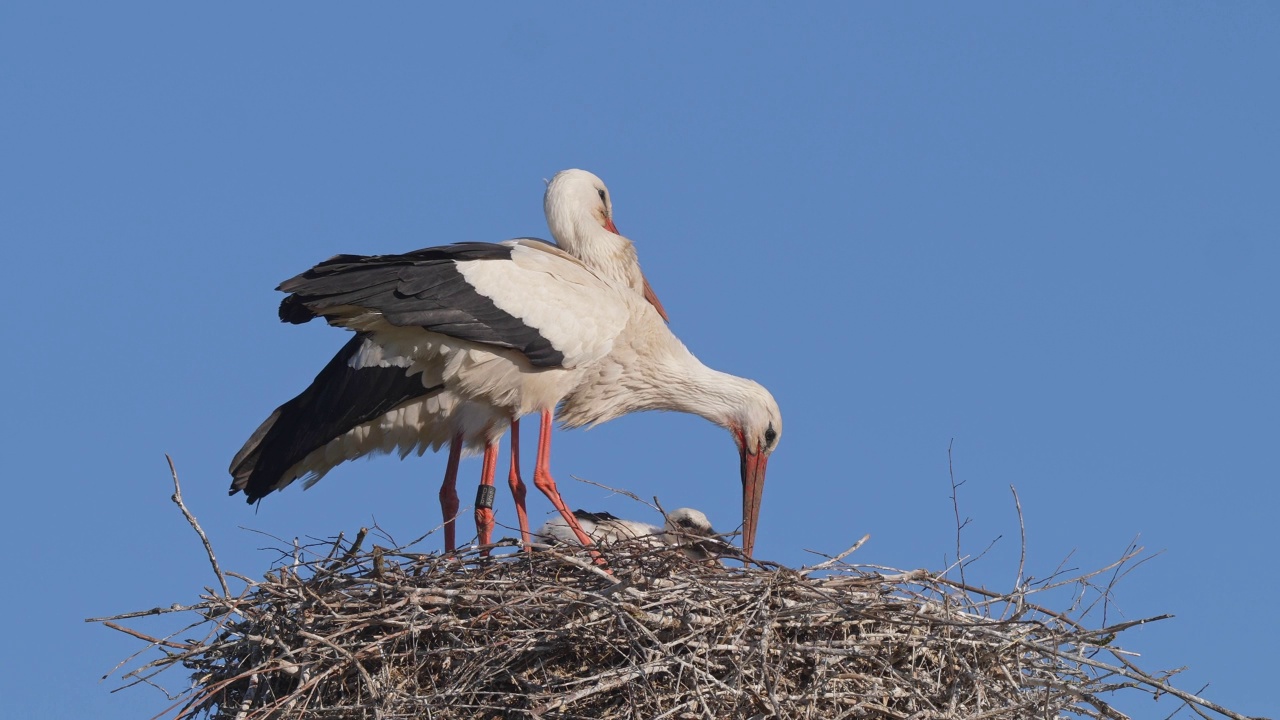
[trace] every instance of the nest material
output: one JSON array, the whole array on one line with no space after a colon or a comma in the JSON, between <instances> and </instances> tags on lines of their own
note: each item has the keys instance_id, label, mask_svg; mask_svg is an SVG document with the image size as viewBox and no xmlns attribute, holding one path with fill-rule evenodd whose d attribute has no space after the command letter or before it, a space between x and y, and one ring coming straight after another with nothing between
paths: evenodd
<instances>
[{"instance_id":1,"label":"nest material","mask_svg":"<svg viewBox=\"0 0 1280 720\"><path fill-rule=\"evenodd\" d=\"M847 565L835 558L802 572L765 564L742 568L690 560L678 549L626 543L604 550L613 574L602 572L582 550L554 549L487 557L474 550L454 556L359 549L364 531L355 542L296 549L260 581L229 573L247 584L236 596L211 590L195 605L153 612L199 613L196 623L163 640L109 623L164 650L163 656L129 673L140 682L179 664L191 671L191 688L174 696L173 717L248 718L546 718L732 718L1007 719L1075 717L1124 718L1101 697L1122 688L1177 695L1190 704L1242 718L1138 670L1114 644L1116 634L1138 622L1094 630L1028 601L1029 588L998 596L928 572L889 573ZM208 628L203 640L176 641L196 627Z\"/></svg>"},{"instance_id":2,"label":"nest material","mask_svg":"<svg viewBox=\"0 0 1280 720\"><path fill-rule=\"evenodd\" d=\"M207 589L198 603L90 619L148 643L122 666L152 649L161 655L126 672L127 686L158 683L156 677L180 667L190 672L190 684L161 716L223 720L294 719L494 718L575 719L863 718L873 720L1004 720L1126 717L1103 699L1120 690L1172 696L1196 716L1254 720L1172 686L1169 672L1155 676L1138 668L1115 641L1123 630L1167 615L1089 630L1082 619L1109 598L1114 583L1141 552L1133 547L1109 567L1068 579L1056 576L1033 584L1019 573L1013 592L1000 594L967 585L940 573L859 567L844 562L867 538L835 557L798 571L763 562L737 567L690 559L680 548L653 547L642 539L601 549L612 571L606 573L580 549L549 548L494 557L475 548L451 556L362 547L368 533L282 552L282 562L260 580L221 570L204 531L184 503L171 459L175 502L201 540L221 590ZM195 619L163 639L115 622L166 613ZM1030 600L1053 589L1071 589L1069 608L1058 613ZM228 590L228 575L246 584L237 595ZM1109 574L1111 580L1100 587L1093 580Z\"/></svg>"}]
</instances>

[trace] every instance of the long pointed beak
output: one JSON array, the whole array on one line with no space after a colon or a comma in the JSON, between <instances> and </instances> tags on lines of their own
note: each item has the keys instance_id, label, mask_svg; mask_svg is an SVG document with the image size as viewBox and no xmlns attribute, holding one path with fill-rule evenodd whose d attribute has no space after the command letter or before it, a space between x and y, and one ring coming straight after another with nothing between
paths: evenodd
<instances>
[{"instance_id":1,"label":"long pointed beak","mask_svg":"<svg viewBox=\"0 0 1280 720\"><path fill-rule=\"evenodd\" d=\"M621 234L614 223L611 217L605 219L604 225L605 229L614 234L621 235Z\"/></svg>"},{"instance_id":2,"label":"long pointed beak","mask_svg":"<svg viewBox=\"0 0 1280 720\"><path fill-rule=\"evenodd\" d=\"M761 453L751 453L745 448L740 451L741 455L741 471L743 491L743 527L742 546L745 556L752 557L759 515L765 480L768 455Z\"/></svg>"}]
</instances>

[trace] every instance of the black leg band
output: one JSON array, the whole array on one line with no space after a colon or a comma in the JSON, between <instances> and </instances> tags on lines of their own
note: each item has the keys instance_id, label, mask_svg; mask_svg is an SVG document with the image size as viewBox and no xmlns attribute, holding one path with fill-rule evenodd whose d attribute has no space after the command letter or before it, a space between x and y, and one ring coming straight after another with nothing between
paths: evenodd
<instances>
[{"instance_id":1,"label":"black leg band","mask_svg":"<svg viewBox=\"0 0 1280 720\"><path fill-rule=\"evenodd\" d=\"M494 502L496 495L496 490L494 486L481 484L478 488L475 504L476 509L492 509L494 506Z\"/></svg>"}]
</instances>

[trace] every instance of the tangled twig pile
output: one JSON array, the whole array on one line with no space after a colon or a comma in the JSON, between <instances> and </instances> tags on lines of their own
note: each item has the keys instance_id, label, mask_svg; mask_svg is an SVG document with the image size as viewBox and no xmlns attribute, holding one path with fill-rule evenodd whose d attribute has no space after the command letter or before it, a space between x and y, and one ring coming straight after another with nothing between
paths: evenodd
<instances>
[{"instance_id":1,"label":"tangled twig pile","mask_svg":"<svg viewBox=\"0 0 1280 720\"><path fill-rule=\"evenodd\" d=\"M1111 567L1085 576L996 595L927 571L897 572L847 565L842 555L801 571L766 565L734 568L688 560L678 549L623 544L606 550L612 576L592 564L584 554L555 549L487 557L474 550L450 557L363 546L368 535L363 530L353 541L295 548L261 581L226 572L246 585L238 595L210 590L195 604L98 619L163 651L160 656L130 671L125 678L148 683L166 669L182 666L191 673L191 687L173 697L172 717L247 718L820 718L1006 719L1074 717L1124 718L1102 698L1120 689L1172 695L1200 715L1246 719L1137 668L1115 642L1118 633L1145 620L1088 630L1078 620L1082 607L1060 614L1031 602L1033 593L1066 583L1092 587L1092 579L1133 561L1135 549ZM195 614L195 621L167 638L153 638L114 621L156 613Z\"/></svg>"}]
</instances>

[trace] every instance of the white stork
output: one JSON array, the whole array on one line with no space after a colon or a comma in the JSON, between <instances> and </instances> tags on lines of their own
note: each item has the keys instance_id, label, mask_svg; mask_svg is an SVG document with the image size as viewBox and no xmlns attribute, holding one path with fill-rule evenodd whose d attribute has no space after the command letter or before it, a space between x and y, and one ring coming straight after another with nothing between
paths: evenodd
<instances>
[{"instance_id":1,"label":"white stork","mask_svg":"<svg viewBox=\"0 0 1280 720\"><path fill-rule=\"evenodd\" d=\"M681 547L686 556L696 560L708 559L722 554L730 548L721 540L704 513L693 508L678 508L665 515L664 527L618 518L606 512L589 512L575 509L574 515L583 531L598 545L606 545L629 540L643 540L653 547L666 546ZM562 517L556 517L543 524L535 534L549 542L559 544L578 544L578 539Z\"/></svg>"},{"instance_id":2,"label":"white stork","mask_svg":"<svg viewBox=\"0 0 1280 720\"><path fill-rule=\"evenodd\" d=\"M496 244L463 243L397 255L338 255L283 283L280 289L291 294L281 303L280 316L285 322L302 323L321 316L333 325L372 335L381 346L429 367L443 366L443 384L460 397L502 410L514 418L537 411L541 418L534 482L572 527L576 522L557 492L549 467L552 421L556 406L564 400L561 418L566 428L592 424L642 410L674 410L695 413L728 429L739 447L743 497L743 549L752 552L767 463L781 433L781 414L772 396L758 383L707 368L669 331L654 306L631 290L604 280L571 255L539 240L520 239Z\"/></svg>"},{"instance_id":3,"label":"white stork","mask_svg":"<svg viewBox=\"0 0 1280 720\"><path fill-rule=\"evenodd\" d=\"M345 345L304 392L278 408L252 435L231 463L232 494L243 490L251 503L301 477L308 488L341 462L370 454L395 452L402 456L451 446L440 497L444 517L445 551L455 550L456 480L459 458L484 447L485 460L475 518L482 544L488 544L493 527L492 506L498 442L510 425L514 441L520 428L507 413L487 404L465 401L442 385L442 363L417 363L382 346L372 334L360 333ZM633 243L617 233L608 189L599 178L585 170L560 171L549 183L543 200L548 224L559 245L604 276L629 287L649 300L665 320L667 315L640 271ZM514 442L509 482L522 512L524 487L519 475L518 441ZM522 532L527 538L527 518L520 516Z\"/></svg>"}]
</instances>

